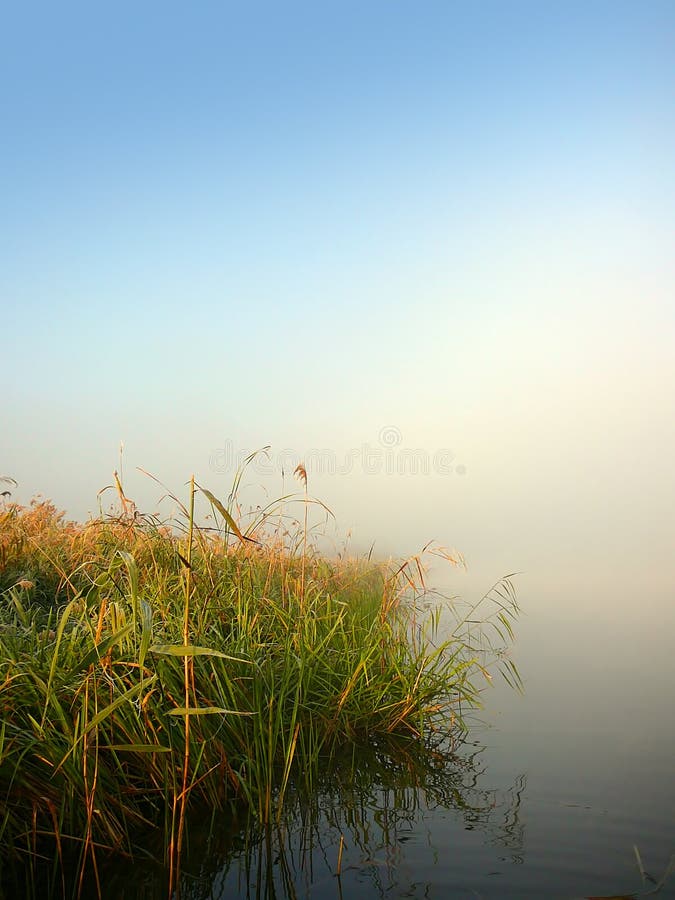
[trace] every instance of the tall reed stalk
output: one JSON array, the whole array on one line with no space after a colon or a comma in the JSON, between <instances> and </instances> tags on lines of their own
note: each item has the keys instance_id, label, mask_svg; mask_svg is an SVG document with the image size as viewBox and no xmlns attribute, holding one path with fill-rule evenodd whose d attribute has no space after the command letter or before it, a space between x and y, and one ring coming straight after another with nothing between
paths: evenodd
<instances>
[{"instance_id":1,"label":"tall reed stalk","mask_svg":"<svg viewBox=\"0 0 675 900\"><path fill-rule=\"evenodd\" d=\"M296 468L294 474L300 479L304 486L304 513L302 553L301 562L301 575L300 596L304 606L305 590L305 577L307 550L308 524L308 505L309 501L308 492L308 480L305 465L301 463Z\"/></svg>"},{"instance_id":2,"label":"tall reed stalk","mask_svg":"<svg viewBox=\"0 0 675 900\"><path fill-rule=\"evenodd\" d=\"M170 873L169 891L172 895L179 872L187 804L190 769L190 692L193 681L193 657L186 652L183 658L184 700L184 748L182 786L179 796L174 793L171 840L169 848ZM192 591L192 557L194 530L195 486L194 475L191 475L189 486L188 526L183 560L184 572L183 648L187 651L190 645L190 603ZM177 835L176 837L176 807L179 806Z\"/></svg>"}]
</instances>

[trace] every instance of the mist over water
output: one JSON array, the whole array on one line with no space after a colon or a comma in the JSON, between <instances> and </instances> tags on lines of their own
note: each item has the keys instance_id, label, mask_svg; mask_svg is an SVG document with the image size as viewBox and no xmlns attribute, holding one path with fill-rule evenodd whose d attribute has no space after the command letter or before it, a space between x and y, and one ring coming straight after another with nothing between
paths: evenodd
<instances>
[{"instance_id":1,"label":"mist over water","mask_svg":"<svg viewBox=\"0 0 675 900\"><path fill-rule=\"evenodd\" d=\"M449 337L447 351L433 329L409 349L396 314L382 329L389 338L382 372L361 382L348 360L336 375L305 379L301 398L286 406L287 422L272 401L258 402L255 417L237 411L237 395L227 418L209 422L188 406L180 428L151 418L134 423L114 417L78 442L56 432L48 454L20 446L21 430L7 433L7 472L18 478L20 500L37 486L79 518L96 509L95 494L116 466L124 475L125 492L145 511L172 512L171 501L157 502L162 490L134 467L149 469L179 495L189 473L224 500L228 496L239 462L251 451L270 443L270 452L247 467L239 494L241 514L291 492L300 500L284 502L284 513L301 520L301 486L292 474L297 462L307 463L310 494L331 508L334 519L312 506L318 544L326 552L401 558L418 552L430 541L460 551L468 568L451 567L429 556L428 583L443 594L476 601L501 577L511 573L522 610L511 654L525 682L522 697L496 681L484 694L485 710L472 718L470 737L481 745L488 786L505 793L518 784L518 836L515 846L493 845L484 835L466 833L450 810L421 811L411 826L414 839L436 848L431 859L413 843L402 848L396 884L406 891L432 865L429 883L462 896L462 884L484 897L571 896L638 889L632 846L639 846L649 872L659 878L675 848L675 801L673 773L675 670L675 551L672 512L675 507L675 429L668 402L675 393L675 370L671 360L672 317L657 303L638 317L625 304L610 317L577 309L557 317L535 313L522 335L516 321L486 338L481 322L465 323L463 334L472 352ZM352 874L366 897L371 881L356 868ZM121 466L117 451L119 437L126 439ZM447 847L465 847L448 861ZM673 896L672 881L662 896ZM107 492L103 509L115 499Z\"/></svg>"}]
</instances>

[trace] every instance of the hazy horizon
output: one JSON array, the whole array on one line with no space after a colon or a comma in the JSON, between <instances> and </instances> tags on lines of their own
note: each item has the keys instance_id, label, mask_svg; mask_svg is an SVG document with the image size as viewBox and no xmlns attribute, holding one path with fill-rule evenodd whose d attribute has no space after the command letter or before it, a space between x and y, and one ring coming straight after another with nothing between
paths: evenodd
<instances>
[{"instance_id":1,"label":"hazy horizon","mask_svg":"<svg viewBox=\"0 0 675 900\"><path fill-rule=\"evenodd\" d=\"M147 510L161 493L135 469L141 465L179 493L191 474L221 497L229 492L237 455L270 444L271 472L251 470L245 481L277 496L286 459L309 460L310 491L334 511L340 536L352 531L354 546L397 556L415 552L429 540L460 549L477 577L523 570L534 594L550 575L561 589L595 585L604 607L614 583L664 597L675 585L673 560L675 341L675 124L674 7L660 2L573 4L547 8L535 3L275 5L118 6L108 11L75 4L6 10L0 85L3 109L0 295L3 299L3 402L0 474L15 477L21 503L40 492L79 520L97 511L97 491L109 482L123 440L126 490Z\"/></svg>"}]
</instances>

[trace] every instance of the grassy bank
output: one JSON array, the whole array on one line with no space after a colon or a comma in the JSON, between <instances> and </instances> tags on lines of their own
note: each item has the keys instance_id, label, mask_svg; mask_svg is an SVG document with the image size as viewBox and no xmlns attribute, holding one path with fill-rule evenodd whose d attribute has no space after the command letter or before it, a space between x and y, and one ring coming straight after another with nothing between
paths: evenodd
<instances>
[{"instance_id":1,"label":"grassy bank","mask_svg":"<svg viewBox=\"0 0 675 900\"><path fill-rule=\"evenodd\" d=\"M154 826L164 830L172 872L179 860L186 812L200 803L211 809L242 803L265 825L280 815L288 785L309 789L328 756L346 743L371 742L403 735L422 744L430 734L461 727L461 709L476 704L488 667L496 664L517 681L517 673L501 654L517 605L508 579L477 604L478 614L457 611L454 629L438 638L439 611L421 612L426 599L417 559L391 568L358 561L331 561L313 552L304 533L291 542L266 523L243 535L227 509L205 491L214 515L209 529L196 527L193 503L200 492L193 482L179 518L168 527L121 506L120 516L80 524L69 523L46 501L0 508L0 834L4 856L38 854L47 846L69 856L76 847L81 866L94 872L103 849L133 854L137 835Z\"/></svg>"}]
</instances>

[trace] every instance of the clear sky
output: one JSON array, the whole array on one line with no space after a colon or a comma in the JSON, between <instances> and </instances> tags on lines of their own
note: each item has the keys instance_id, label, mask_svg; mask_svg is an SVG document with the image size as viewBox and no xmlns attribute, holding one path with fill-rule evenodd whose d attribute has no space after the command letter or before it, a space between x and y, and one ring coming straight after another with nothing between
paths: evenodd
<instances>
[{"instance_id":1,"label":"clear sky","mask_svg":"<svg viewBox=\"0 0 675 900\"><path fill-rule=\"evenodd\" d=\"M310 488L333 508L343 532L352 527L357 540L400 555L434 538L495 570L540 571L566 560L600 579L619 565L672 584L675 434L675 4L671 2L341 2L5 4L0 31L0 265L2 402L0 472L17 478L22 501L41 491L78 518L96 510L96 491L109 481L123 440L127 491L150 505L157 493L134 469L143 465L178 491L192 472L218 494L226 494L234 473L228 455L270 443L277 474L251 473L272 494L280 490L281 451L333 461L323 473L310 467ZM430 473L397 470L404 449L428 455ZM377 474L364 461L364 448L390 453Z\"/></svg>"}]
</instances>

